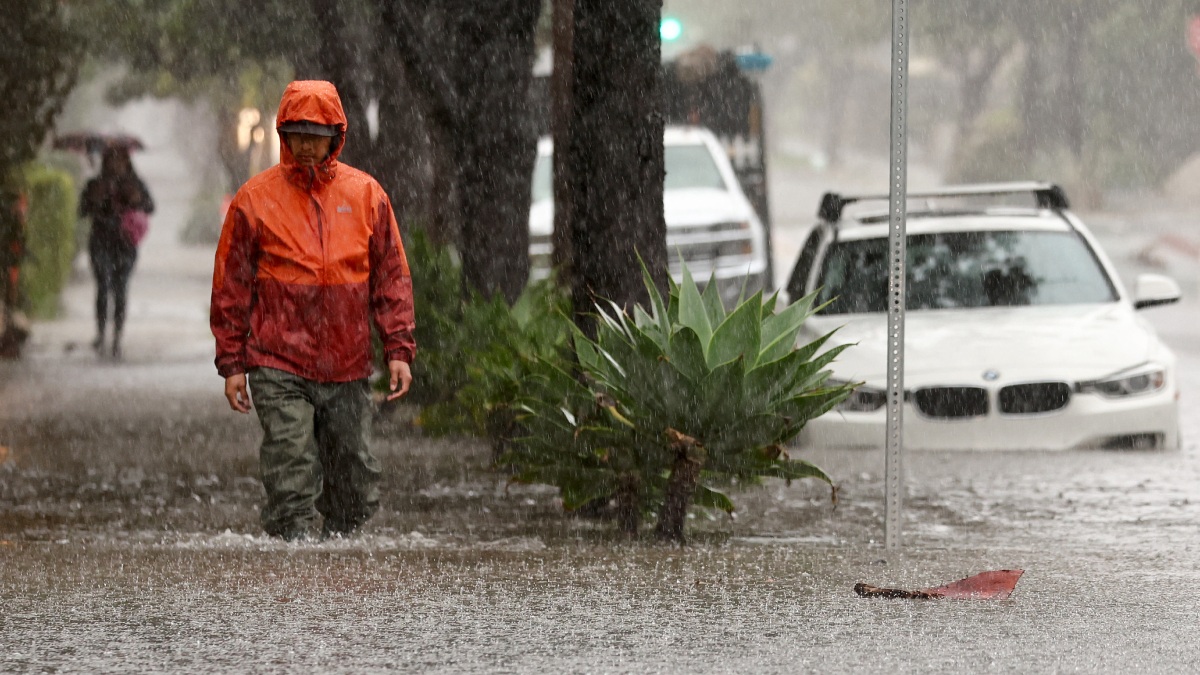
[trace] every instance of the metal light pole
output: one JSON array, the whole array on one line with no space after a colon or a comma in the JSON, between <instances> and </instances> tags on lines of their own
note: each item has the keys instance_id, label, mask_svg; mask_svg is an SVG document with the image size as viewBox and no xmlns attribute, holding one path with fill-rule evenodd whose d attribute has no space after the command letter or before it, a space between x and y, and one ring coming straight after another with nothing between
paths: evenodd
<instances>
[{"instance_id":1,"label":"metal light pole","mask_svg":"<svg viewBox=\"0 0 1200 675\"><path fill-rule=\"evenodd\" d=\"M909 37L908 0L892 0L891 130L889 202L890 206L889 227L888 343L887 412L885 450L885 546L889 551L900 547L903 476L902 465L902 423L904 399L903 377L905 297L907 157L906 124Z\"/></svg>"}]
</instances>

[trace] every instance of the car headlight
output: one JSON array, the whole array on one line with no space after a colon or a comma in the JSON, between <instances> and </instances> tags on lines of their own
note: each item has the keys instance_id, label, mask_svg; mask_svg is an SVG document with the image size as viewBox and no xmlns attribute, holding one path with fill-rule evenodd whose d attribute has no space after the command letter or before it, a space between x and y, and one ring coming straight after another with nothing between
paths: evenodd
<instances>
[{"instance_id":1,"label":"car headlight","mask_svg":"<svg viewBox=\"0 0 1200 675\"><path fill-rule=\"evenodd\" d=\"M1093 393L1110 398L1118 398L1152 393L1160 390L1165 386L1166 378L1166 369L1161 365L1154 363L1149 363L1128 370L1122 371L1106 378L1091 381L1081 382L1076 386L1079 393Z\"/></svg>"},{"instance_id":2,"label":"car headlight","mask_svg":"<svg viewBox=\"0 0 1200 675\"><path fill-rule=\"evenodd\" d=\"M835 410L843 412L873 412L883 407L886 403L886 391L877 388L859 385L849 397L835 407ZM830 379L827 386L840 386L849 383Z\"/></svg>"}]
</instances>

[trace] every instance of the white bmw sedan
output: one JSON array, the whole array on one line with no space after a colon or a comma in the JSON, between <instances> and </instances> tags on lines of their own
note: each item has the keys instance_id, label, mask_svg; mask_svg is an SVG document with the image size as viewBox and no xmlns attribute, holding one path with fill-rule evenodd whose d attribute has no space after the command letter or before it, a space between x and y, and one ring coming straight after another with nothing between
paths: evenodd
<instances>
[{"instance_id":1,"label":"white bmw sedan","mask_svg":"<svg viewBox=\"0 0 1200 675\"><path fill-rule=\"evenodd\" d=\"M1138 310L1179 300L1181 291L1173 280L1157 275L1141 275L1130 295L1086 226L1068 210L1062 191L1053 185L1027 183L960 187L921 196L927 206L911 206L906 222L906 303L904 365L903 445L913 449L964 449L1179 448L1177 361ZM852 343L831 366L837 380L862 384L839 408L809 422L796 442L803 447L883 447L885 442L887 369L888 214L845 218L842 207L867 198L826 195L821 217L803 246L786 291L792 299L816 291L819 303L829 303L807 322L801 344L836 329L832 343ZM1023 191L1035 197L1035 206L933 206L947 197L1011 195Z\"/></svg>"}]
</instances>

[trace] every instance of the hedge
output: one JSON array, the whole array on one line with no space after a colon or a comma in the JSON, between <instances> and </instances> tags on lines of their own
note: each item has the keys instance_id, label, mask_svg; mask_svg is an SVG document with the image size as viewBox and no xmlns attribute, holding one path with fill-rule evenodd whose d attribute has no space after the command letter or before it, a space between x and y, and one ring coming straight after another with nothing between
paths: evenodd
<instances>
[{"instance_id":1,"label":"hedge","mask_svg":"<svg viewBox=\"0 0 1200 675\"><path fill-rule=\"evenodd\" d=\"M23 173L29 208L26 223L26 256L21 269L21 285L30 315L39 318L52 318L59 311L59 295L69 278L76 249L77 193L73 179L67 172L38 164L32 164Z\"/></svg>"}]
</instances>

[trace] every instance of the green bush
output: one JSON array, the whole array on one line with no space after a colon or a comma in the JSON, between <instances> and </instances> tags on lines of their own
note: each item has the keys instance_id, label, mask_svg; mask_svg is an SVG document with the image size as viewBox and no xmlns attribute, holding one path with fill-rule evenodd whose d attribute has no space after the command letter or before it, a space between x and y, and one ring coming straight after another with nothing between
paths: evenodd
<instances>
[{"instance_id":1,"label":"green bush","mask_svg":"<svg viewBox=\"0 0 1200 675\"><path fill-rule=\"evenodd\" d=\"M791 480L810 477L833 483L816 465L789 457L782 445L795 437L807 421L833 408L853 391L853 385L827 386L827 366L845 347L839 346L820 353L831 333L797 349L795 343L802 324L814 311L812 294L776 312L774 296L765 302L760 291L727 313L712 282L702 294L686 269L681 285L672 284L666 305L646 274L645 282L651 296L652 314L635 306L632 318L614 305L599 308L598 332L594 341L576 331L574 341L579 373L568 362L543 360L527 386L519 422L526 430L503 459L516 468L514 480L559 486L565 506L570 510L598 500L616 499L619 526L629 534L637 534L643 513L657 513L657 535L666 540L682 540L687 512L692 504L732 511L734 503L718 488L736 479L745 485L769 476Z\"/></svg>"},{"instance_id":2,"label":"green bush","mask_svg":"<svg viewBox=\"0 0 1200 675\"><path fill-rule=\"evenodd\" d=\"M59 308L59 295L69 278L76 245L77 195L74 183L68 173L39 164L33 164L24 171L24 181L29 207L26 223L26 258L23 263L21 273L22 290L32 316L42 318L54 317Z\"/></svg>"},{"instance_id":3,"label":"green bush","mask_svg":"<svg viewBox=\"0 0 1200 675\"><path fill-rule=\"evenodd\" d=\"M530 284L510 309L500 296L489 301L476 296L463 305L462 321L459 327L464 335L457 358L465 368L465 380L462 387L448 400L431 404L422 411L418 421L422 427L434 434L442 434L467 432L490 439L498 455L517 432L515 404L527 387L527 381L542 360L560 359L567 347L571 328L566 294L549 279Z\"/></svg>"},{"instance_id":4,"label":"green bush","mask_svg":"<svg viewBox=\"0 0 1200 675\"><path fill-rule=\"evenodd\" d=\"M407 400L420 406L451 400L468 381L463 353L472 337L463 330L465 310L462 298L462 278L459 261L451 248L434 244L423 230L414 227L405 248L413 279L416 324L414 337L417 343L418 355L412 366L413 385ZM381 386L386 389L386 379Z\"/></svg>"},{"instance_id":5,"label":"green bush","mask_svg":"<svg viewBox=\"0 0 1200 675\"><path fill-rule=\"evenodd\" d=\"M500 296L489 300L474 292L464 302L460 265L449 247L434 245L425 233L415 230L406 249L415 281L416 333L419 355L413 365L414 382L410 401L422 406L417 422L426 432L435 435L471 434L490 439L498 455L516 431L514 405L530 373L541 359L553 359L566 349L570 332L567 295L549 280L531 283L511 309Z\"/></svg>"}]
</instances>

